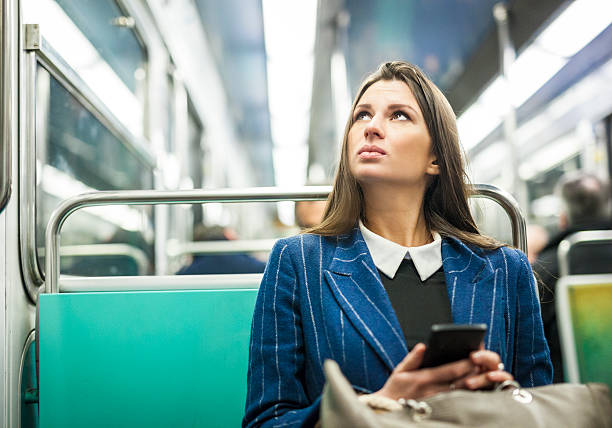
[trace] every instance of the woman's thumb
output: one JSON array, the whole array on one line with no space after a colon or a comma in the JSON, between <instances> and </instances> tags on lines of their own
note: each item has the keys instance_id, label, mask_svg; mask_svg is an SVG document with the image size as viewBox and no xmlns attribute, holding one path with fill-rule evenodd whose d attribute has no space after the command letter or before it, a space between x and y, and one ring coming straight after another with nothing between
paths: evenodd
<instances>
[{"instance_id":1,"label":"woman's thumb","mask_svg":"<svg viewBox=\"0 0 612 428\"><path fill-rule=\"evenodd\" d=\"M421 365L426 347L423 343L418 343L405 357L395 368L396 371L409 371L418 369Z\"/></svg>"}]
</instances>

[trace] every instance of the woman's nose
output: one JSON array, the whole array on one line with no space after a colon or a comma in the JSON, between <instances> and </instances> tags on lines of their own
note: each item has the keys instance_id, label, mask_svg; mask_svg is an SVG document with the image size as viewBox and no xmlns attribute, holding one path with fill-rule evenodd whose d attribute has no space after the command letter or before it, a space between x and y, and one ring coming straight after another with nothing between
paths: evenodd
<instances>
[{"instance_id":1,"label":"woman's nose","mask_svg":"<svg viewBox=\"0 0 612 428\"><path fill-rule=\"evenodd\" d=\"M379 119L377 115L371 119L367 125L364 130L364 135L366 139L375 138L384 138L384 132Z\"/></svg>"}]
</instances>

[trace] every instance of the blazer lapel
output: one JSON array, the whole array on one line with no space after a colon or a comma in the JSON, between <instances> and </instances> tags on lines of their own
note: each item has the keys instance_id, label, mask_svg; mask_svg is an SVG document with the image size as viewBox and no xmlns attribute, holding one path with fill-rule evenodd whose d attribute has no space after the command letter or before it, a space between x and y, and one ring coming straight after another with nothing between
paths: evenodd
<instances>
[{"instance_id":1,"label":"blazer lapel","mask_svg":"<svg viewBox=\"0 0 612 428\"><path fill-rule=\"evenodd\" d=\"M402 331L382 283L380 277L359 229L356 226L350 234L339 240L329 269L325 271L326 278L336 300L354 327L374 350L391 371L402 360L408 351Z\"/></svg>"},{"instance_id":2,"label":"blazer lapel","mask_svg":"<svg viewBox=\"0 0 612 428\"><path fill-rule=\"evenodd\" d=\"M494 305L494 301L497 285L497 280L494 269L484 254L478 254L456 238L444 238L442 245L442 251L443 265L452 312L453 322L461 324L482 323L489 324L491 308L490 303Z\"/></svg>"}]
</instances>

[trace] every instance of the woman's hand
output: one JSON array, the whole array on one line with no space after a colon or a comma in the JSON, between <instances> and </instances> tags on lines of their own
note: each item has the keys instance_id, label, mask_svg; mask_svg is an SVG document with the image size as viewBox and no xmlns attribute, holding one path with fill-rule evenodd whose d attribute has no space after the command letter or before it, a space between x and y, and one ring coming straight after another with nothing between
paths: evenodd
<instances>
[{"instance_id":1,"label":"woman's hand","mask_svg":"<svg viewBox=\"0 0 612 428\"><path fill-rule=\"evenodd\" d=\"M420 369L426 346L419 342L395 368L382 388L373 394L382 396L396 400L400 398L411 399L423 398L434 395L440 392L449 391L458 382L471 380L478 372L478 364L471 359L466 359L432 368ZM476 377L476 382L481 383L480 378ZM480 356L476 361L481 361Z\"/></svg>"},{"instance_id":2,"label":"woman's hand","mask_svg":"<svg viewBox=\"0 0 612 428\"><path fill-rule=\"evenodd\" d=\"M478 374L471 374L453 384L454 388L461 388L473 390L491 388L496 383L500 383L509 380L513 380L513 376L504 370L504 366L498 354L492 351L481 349L470 354L470 361L479 368Z\"/></svg>"}]
</instances>

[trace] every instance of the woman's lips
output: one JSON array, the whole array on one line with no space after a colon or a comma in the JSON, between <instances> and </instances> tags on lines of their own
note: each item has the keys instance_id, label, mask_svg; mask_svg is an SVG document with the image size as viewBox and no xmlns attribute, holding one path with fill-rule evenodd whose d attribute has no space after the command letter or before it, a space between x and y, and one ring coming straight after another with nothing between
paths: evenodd
<instances>
[{"instance_id":1,"label":"woman's lips","mask_svg":"<svg viewBox=\"0 0 612 428\"><path fill-rule=\"evenodd\" d=\"M380 158L386 155L386 152L382 149L376 146L370 145L366 145L361 148L358 152L358 157L361 159L375 159Z\"/></svg>"},{"instance_id":2,"label":"woman's lips","mask_svg":"<svg viewBox=\"0 0 612 428\"><path fill-rule=\"evenodd\" d=\"M385 154L379 152L375 152L363 151L358 154L358 157L361 159L375 159L380 158L385 156Z\"/></svg>"}]
</instances>

